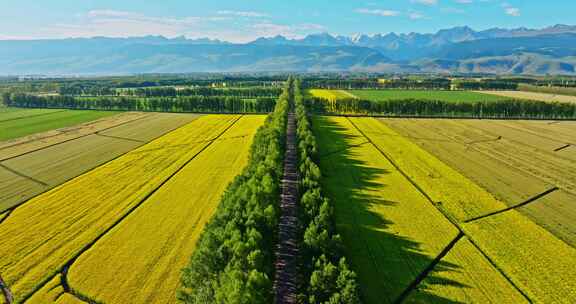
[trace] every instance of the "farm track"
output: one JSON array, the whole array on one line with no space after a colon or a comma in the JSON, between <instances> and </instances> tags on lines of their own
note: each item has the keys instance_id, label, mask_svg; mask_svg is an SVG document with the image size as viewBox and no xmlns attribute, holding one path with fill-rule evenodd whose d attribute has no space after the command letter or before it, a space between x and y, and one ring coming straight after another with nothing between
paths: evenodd
<instances>
[{"instance_id":1,"label":"farm track","mask_svg":"<svg viewBox=\"0 0 576 304\"><path fill-rule=\"evenodd\" d=\"M80 294L76 293L72 288L71 290L67 277L68 270L81 255L92 247L109 232L117 226L144 203L155 193L192 161L209 147L221 136L234 126L244 115L241 115L236 119L217 136L208 144L195 154L187 161L180 166L161 183L132 207L122 216L115 221L92 241L85 245L77 254L67 261L64 265L55 275L62 275L62 281L61 285L65 289L65 293L68 293L81 301L86 302L85 298L90 301L86 303L97 303ZM25 297L22 301L24 303L38 291L45 286L48 282L55 277L53 276L47 279L36 287L32 292Z\"/></svg>"},{"instance_id":2,"label":"farm track","mask_svg":"<svg viewBox=\"0 0 576 304\"><path fill-rule=\"evenodd\" d=\"M276 249L275 278L274 282L275 298L275 303L282 304L296 304L297 300L296 296L297 292L299 272L298 271L298 258L299 254L298 241L298 190L297 155L296 120L293 107L291 107L288 117L286 137L286 148L284 162L284 175L282 181L282 186L281 203L280 207L281 213L279 224L278 244Z\"/></svg>"},{"instance_id":3,"label":"farm track","mask_svg":"<svg viewBox=\"0 0 576 304\"><path fill-rule=\"evenodd\" d=\"M521 290L514 282L480 247L474 240L474 239L463 230L459 222L441 208L438 207L442 202L434 202L428 194L411 178L406 174L390 156L379 147L367 136L365 132L358 127L349 117L345 117L359 133L364 137L379 151L381 155L385 157L403 177L419 191L441 214L457 228L462 235L468 238L471 243L494 268L505 278L507 282L517 290L529 303L533 302L524 291ZM443 252L444 256L450 251ZM409 293L403 298L405 299L408 297ZM421 282L426 276L425 276L419 281ZM412 290L417 287L417 283Z\"/></svg>"},{"instance_id":4,"label":"farm track","mask_svg":"<svg viewBox=\"0 0 576 304\"><path fill-rule=\"evenodd\" d=\"M32 177L20 172L5 165L0 162L0 168L2 168L12 173L21 177L29 180L42 186L46 187L50 186L48 184Z\"/></svg>"},{"instance_id":5,"label":"farm track","mask_svg":"<svg viewBox=\"0 0 576 304\"><path fill-rule=\"evenodd\" d=\"M7 304L12 304L14 300L13 301L13 297L12 293L9 288L5 283L0 274L0 290L2 290L3 295Z\"/></svg>"},{"instance_id":6,"label":"farm track","mask_svg":"<svg viewBox=\"0 0 576 304\"><path fill-rule=\"evenodd\" d=\"M489 217L495 215L512 210L525 206L531 203L535 202L543 197L556 191L561 190L557 187L554 187L541 193L521 203L503 209L488 213L487 214L471 218L471 219L464 220L463 223L468 223Z\"/></svg>"}]
</instances>

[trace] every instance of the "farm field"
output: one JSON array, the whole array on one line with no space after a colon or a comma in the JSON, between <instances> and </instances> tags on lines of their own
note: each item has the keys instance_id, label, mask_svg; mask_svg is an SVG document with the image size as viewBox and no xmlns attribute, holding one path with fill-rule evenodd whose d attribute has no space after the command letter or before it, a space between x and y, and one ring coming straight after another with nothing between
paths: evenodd
<instances>
[{"instance_id":1,"label":"farm field","mask_svg":"<svg viewBox=\"0 0 576 304\"><path fill-rule=\"evenodd\" d=\"M351 121L381 149L426 193L435 201L440 202L436 205L459 226L465 231L467 236L481 248L511 280L533 299L545 302L554 302L561 298L570 302L576 298L576 292L572 285L574 273L567 266L576 262L576 250L513 209L492 216L492 212L504 211L503 204L492 197L492 208L499 207L489 212L488 203L481 197L490 198L490 194L477 186L471 188L472 181L465 186L448 183L457 175L449 174L438 174L444 171L440 161L425 151L400 136L378 135L382 133L394 135L393 131L375 119L352 118ZM466 218L461 215L469 216L484 209L483 218ZM520 252L529 253L530 257L521 255ZM469 181L464 176L460 175L459 179ZM472 196L466 196L471 193L477 193ZM459 196L451 196L457 192Z\"/></svg>"},{"instance_id":2,"label":"farm field","mask_svg":"<svg viewBox=\"0 0 576 304\"><path fill-rule=\"evenodd\" d=\"M413 186L391 162L357 130L348 118L318 117L313 121L320 151L320 165L325 177L323 183L328 196L335 205L335 219L338 231L342 236L352 266L358 275L361 291L367 303L394 303L417 278L451 243L460 240L459 231L417 188ZM469 250L458 257L465 260L469 258L484 276L491 279L483 286L477 283L471 284L467 276L458 276L462 267L470 267L470 264L445 262L438 264L445 272L439 278L454 280L454 284L465 284L476 293L481 293L484 287L498 291L491 295L491 299L500 302L512 299L522 299L520 293L513 288L495 268L491 266L480 253ZM450 300L450 297L437 297L436 300ZM434 293L423 292L429 297Z\"/></svg>"},{"instance_id":3,"label":"farm field","mask_svg":"<svg viewBox=\"0 0 576 304\"><path fill-rule=\"evenodd\" d=\"M22 108L4 107L0 107L0 122L3 122L12 120L16 120L24 118L42 115L45 115L58 112L66 111L67 110L55 109L26 109Z\"/></svg>"},{"instance_id":4,"label":"farm field","mask_svg":"<svg viewBox=\"0 0 576 304\"><path fill-rule=\"evenodd\" d=\"M15 119L2 121L2 114L0 111L0 141L3 141L41 132L67 127L101 118L118 114L118 112L102 111L89 111L69 110L63 111L53 111L43 115L29 115ZM12 116L13 112L8 112L10 118Z\"/></svg>"},{"instance_id":5,"label":"farm field","mask_svg":"<svg viewBox=\"0 0 576 304\"><path fill-rule=\"evenodd\" d=\"M494 95L495 96L500 96L518 99L522 99L537 100L551 102L557 102L576 103L576 96L561 95L555 94L542 93L519 91L479 91L478 93Z\"/></svg>"},{"instance_id":6,"label":"farm field","mask_svg":"<svg viewBox=\"0 0 576 304\"><path fill-rule=\"evenodd\" d=\"M2 161L51 146L92 134L109 128L113 128L132 121L142 119L149 117L150 114L135 112L126 112L92 121L69 127L37 133L5 141L0 141L0 161Z\"/></svg>"},{"instance_id":7,"label":"farm field","mask_svg":"<svg viewBox=\"0 0 576 304\"><path fill-rule=\"evenodd\" d=\"M17 302L21 302L29 297L63 269L65 265L83 252L84 248L98 239L145 201L183 167L235 124L242 117L238 115L211 115L201 117L178 129L95 169L32 199L14 210L0 225L0 237L3 241L0 245L0 272L15 296Z\"/></svg>"},{"instance_id":8,"label":"farm field","mask_svg":"<svg viewBox=\"0 0 576 304\"><path fill-rule=\"evenodd\" d=\"M76 260L70 267L66 278L72 289L81 294L104 303L176 303L175 296L180 276L180 269L184 267L194 248L195 243L205 223L211 216L226 185L240 172L247 162L249 147L255 131L264 122L264 116L245 116L218 140L188 164L132 213ZM29 303L42 303L32 299L43 297L48 301L59 303L59 294L50 291L54 289L63 290L59 280L51 288L37 292ZM238 149L230 149L231 145ZM131 257L128 261L125 256Z\"/></svg>"},{"instance_id":9,"label":"farm field","mask_svg":"<svg viewBox=\"0 0 576 304\"><path fill-rule=\"evenodd\" d=\"M510 99L506 97L490 95L468 91L462 91L418 90L349 90L336 94L336 97L345 96L356 96L357 98L378 101L383 101L405 99L442 100L440 101L455 102L485 102L505 100Z\"/></svg>"},{"instance_id":10,"label":"farm field","mask_svg":"<svg viewBox=\"0 0 576 304\"><path fill-rule=\"evenodd\" d=\"M324 98L332 101L344 98L356 98L356 96L344 90L337 90L315 89L311 89L313 90L309 90L309 94L313 96L314 97Z\"/></svg>"},{"instance_id":11,"label":"farm field","mask_svg":"<svg viewBox=\"0 0 576 304\"><path fill-rule=\"evenodd\" d=\"M517 210L571 245L576 247L576 211L573 204L576 199L576 177L573 173L576 169L576 151L569 148L558 151L553 151L573 141L576 133L576 122L553 123L542 121L490 121L468 120L425 120L387 119L381 121L397 132L420 146L476 183L509 206L516 206L555 187L559 189Z\"/></svg>"},{"instance_id":12,"label":"farm field","mask_svg":"<svg viewBox=\"0 0 576 304\"><path fill-rule=\"evenodd\" d=\"M443 303L442 299L448 299L453 303L529 303L525 297L510 285L502 275L486 259L474 246L467 237L463 237L455 245L441 260L440 264L422 281L420 286L410 294L404 303ZM494 289L493 285L500 286L510 286L506 289Z\"/></svg>"},{"instance_id":13,"label":"farm field","mask_svg":"<svg viewBox=\"0 0 576 304\"><path fill-rule=\"evenodd\" d=\"M21 142L17 141L11 144L7 144L4 149L0 148L0 154L3 158L0 162L0 211L12 207L64 182L144 144L149 141L196 119L198 115L186 114L166 114L160 113L148 114L135 113L131 115L121 114L73 129L68 132L58 133L51 131L44 135L40 134L33 136L39 140L28 138ZM121 136L102 136L109 132ZM141 131L138 136L133 133Z\"/></svg>"},{"instance_id":14,"label":"farm field","mask_svg":"<svg viewBox=\"0 0 576 304\"><path fill-rule=\"evenodd\" d=\"M85 253L70 267L68 281L72 289L102 303L176 303L176 293L180 277L180 269L184 268L207 221L212 215L226 186L246 165L251 141L254 134L264 121L264 116L245 116L218 140L198 156L153 195L139 208ZM133 257L127 261L126 256Z\"/></svg>"}]
</instances>

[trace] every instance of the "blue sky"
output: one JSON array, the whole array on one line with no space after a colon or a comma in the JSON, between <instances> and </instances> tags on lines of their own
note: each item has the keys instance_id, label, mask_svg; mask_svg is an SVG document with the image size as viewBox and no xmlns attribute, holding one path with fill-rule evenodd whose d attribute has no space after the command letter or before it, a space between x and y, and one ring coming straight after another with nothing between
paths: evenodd
<instances>
[{"instance_id":1,"label":"blue sky","mask_svg":"<svg viewBox=\"0 0 576 304\"><path fill-rule=\"evenodd\" d=\"M183 35L192 38L205 37L216 38L236 42L245 42L261 36L273 36L279 34L294 38L311 33L325 32L344 35L386 33L431 32L454 26L467 25L478 30L496 27L543 27L560 23L575 24L576 0L529 1L525 0L369 0L217 0L213 1L175 0L148 1L140 0L59 0L53 1L33 0L5 0L0 6L0 39L18 39L111 36L116 37L152 35L161 35L172 37Z\"/></svg>"}]
</instances>

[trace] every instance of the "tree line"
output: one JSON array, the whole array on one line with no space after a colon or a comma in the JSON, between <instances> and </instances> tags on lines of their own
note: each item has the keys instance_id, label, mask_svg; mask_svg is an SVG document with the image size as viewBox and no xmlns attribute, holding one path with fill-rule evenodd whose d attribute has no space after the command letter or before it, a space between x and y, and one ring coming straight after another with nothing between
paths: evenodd
<instances>
[{"instance_id":1,"label":"tree line","mask_svg":"<svg viewBox=\"0 0 576 304\"><path fill-rule=\"evenodd\" d=\"M167 112L191 112L214 113L268 113L273 111L276 103L276 99L269 97L261 97L250 99L228 96L200 96L166 97L137 98L131 97L85 97L63 96L58 95L50 96L42 96L18 93L14 94L5 93L2 96L3 103L8 106L28 108L58 108L92 110L144 111Z\"/></svg>"},{"instance_id":2,"label":"tree line","mask_svg":"<svg viewBox=\"0 0 576 304\"><path fill-rule=\"evenodd\" d=\"M281 180L283 169L287 117L289 101L292 97L292 80L290 80L279 98L274 110L267 118L264 124L256 133L251 147L248 165L243 171L227 188L221 199L217 210L206 226L198 242L195 250L181 277L181 287L177 297L185 303L224 303L255 304L273 302L272 281L274 269L274 250L277 239Z\"/></svg>"},{"instance_id":3,"label":"tree line","mask_svg":"<svg viewBox=\"0 0 576 304\"><path fill-rule=\"evenodd\" d=\"M507 79L487 79L474 80L465 78L461 79L435 78L390 78L346 79L313 79L305 80L303 84L303 88L310 89L343 89L347 90L354 89L388 89L411 90L516 90L518 86L517 82Z\"/></svg>"},{"instance_id":4,"label":"tree line","mask_svg":"<svg viewBox=\"0 0 576 304\"><path fill-rule=\"evenodd\" d=\"M203 87L178 89L174 87L152 87L150 88L140 88L119 90L116 94L124 96L151 97L171 97L194 96L221 97L234 97L251 98L266 97L277 98L282 92L282 87L262 87L240 88L219 88Z\"/></svg>"},{"instance_id":5,"label":"tree line","mask_svg":"<svg viewBox=\"0 0 576 304\"><path fill-rule=\"evenodd\" d=\"M311 111L321 114L347 114L370 115L381 115L407 117L416 117L491 118L538 119L576 119L576 104L523 100L508 100L484 102L452 102L436 100L405 99L399 100L374 101L350 98L346 99L330 100L314 97L308 97L305 104Z\"/></svg>"},{"instance_id":6,"label":"tree line","mask_svg":"<svg viewBox=\"0 0 576 304\"><path fill-rule=\"evenodd\" d=\"M299 81L295 81L294 93L297 122L297 132L299 159L300 193L300 221L304 228L301 243L301 254L303 279L301 290L300 302L314 304L326 303L335 304L351 304L360 303L358 284L356 280L356 275L350 268L344 256L342 243L339 236L335 230L333 208L329 200L323 196L320 182L321 176L321 171L318 165L318 151L315 137L311 130L311 126L301 92Z\"/></svg>"}]
</instances>

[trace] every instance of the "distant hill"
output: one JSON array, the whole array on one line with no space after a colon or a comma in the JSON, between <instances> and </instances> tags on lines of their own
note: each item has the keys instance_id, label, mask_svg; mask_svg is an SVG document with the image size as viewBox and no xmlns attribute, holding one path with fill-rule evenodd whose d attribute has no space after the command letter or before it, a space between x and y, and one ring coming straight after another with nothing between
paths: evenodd
<instances>
[{"instance_id":1,"label":"distant hill","mask_svg":"<svg viewBox=\"0 0 576 304\"><path fill-rule=\"evenodd\" d=\"M0 41L0 75L42 74L51 75L117 74L150 73L291 71L298 72L344 71L399 72L439 72L517 74L576 74L576 26L557 25L541 29L502 29L496 28L483 31L475 31L468 27L457 27L430 34L379 34L375 35L335 36L325 33L309 35L301 39L291 39L281 36L260 38L246 44L236 44L210 39L187 39L183 37L170 39L159 36L152 36L129 38L110 38L102 37L50 40Z\"/></svg>"}]
</instances>

